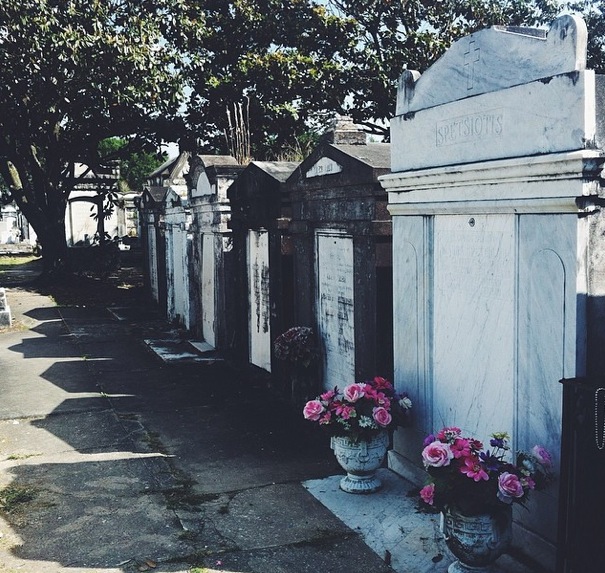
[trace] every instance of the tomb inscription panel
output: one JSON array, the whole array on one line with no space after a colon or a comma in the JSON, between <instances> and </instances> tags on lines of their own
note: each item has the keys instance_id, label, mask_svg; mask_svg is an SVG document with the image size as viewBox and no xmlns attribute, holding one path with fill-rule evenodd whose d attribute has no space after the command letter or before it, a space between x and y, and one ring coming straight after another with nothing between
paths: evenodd
<instances>
[{"instance_id":1,"label":"tomb inscription panel","mask_svg":"<svg viewBox=\"0 0 605 573\"><path fill-rule=\"evenodd\" d=\"M539 81L473 97L416 112L407 116L397 116L391 120L391 137L398 141L413 141L414 145L392 145L392 172L522 156L561 152L583 149L595 138L596 126L594 114L586 113L595 106L595 77L592 70L556 76L545 82Z\"/></svg>"},{"instance_id":2,"label":"tomb inscription panel","mask_svg":"<svg viewBox=\"0 0 605 573\"><path fill-rule=\"evenodd\" d=\"M248 251L247 255L249 290L249 341L250 363L271 372L271 345L270 312L269 269L269 232L250 230L248 237Z\"/></svg>"},{"instance_id":3,"label":"tomb inscription panel","mask_svg":"<svg viewBox=\"0 0 605 573\"><path fill-rule=\"evenodd\" d=\"M456 425L485 439L494 431L513 431L513 394L514 366L512 358L514 321L514 217L507 215L475 216L436 216L434 226L434 351L433 420L436 425ZM488 420L490 427L484 426Z\"/></svg>"},{"instance_id":4,"label":"tomb inscription panel","mask_svg":"<svg viewBox=\"0 0 605 573\"><path fill-rule=\"evenodd\" d=\"M354 270L353 239L349 236L326 232L317 232L317 274L318 280L317 307L319 334L323 347L323 380L326 390L338 385L340 388L355 381L354 296Z\"/></svg>"}]
</instances>

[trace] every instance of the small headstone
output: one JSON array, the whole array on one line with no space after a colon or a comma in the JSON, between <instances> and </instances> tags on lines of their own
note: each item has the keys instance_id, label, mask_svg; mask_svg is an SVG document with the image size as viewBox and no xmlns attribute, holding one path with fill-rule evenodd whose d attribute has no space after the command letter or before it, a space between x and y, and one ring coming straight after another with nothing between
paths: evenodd
<instances>
[{"instance_id":1,"label":"small headstone","mask_svg":"<svg viewBox=\"0 0 605 573\"><path fill-rule=\"evenodd\" d=\"M5 288L0 288L0 326L12 326L12 321L11 312L7 300Z\"/></svg>"}]
</instances>

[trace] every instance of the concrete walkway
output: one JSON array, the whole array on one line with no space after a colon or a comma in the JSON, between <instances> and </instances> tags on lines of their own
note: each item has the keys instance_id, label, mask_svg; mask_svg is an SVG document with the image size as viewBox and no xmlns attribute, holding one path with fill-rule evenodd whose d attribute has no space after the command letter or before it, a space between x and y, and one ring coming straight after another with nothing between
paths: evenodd
<instances>
[{"instance_id":1,"label":"concrete walkway","mask_svg":"<svg viewBox=\"0 0 605 573\"><path fill-rule=\"evenodd\" d=\"M409 496L413 486L387 469L380 470L385 482L384 491L370 496L352 496L337 489L341 472L326 440L304 424L298 413L293 413L244 380L223 361L163 364L143 341L175 334L149 310L133 308L124 321L102 306L57 306L50 298L21 287L9 287L7 293L14 318L13 328L0 330L0 506L0 571L35 573L156 571L160 572L301 573L393 573L445 572L451 559L440 540L436 518L416 512L416 499ZM526 573L533 571L506 557L501 558L499 571Z\"/></svg>"}]
</instances>

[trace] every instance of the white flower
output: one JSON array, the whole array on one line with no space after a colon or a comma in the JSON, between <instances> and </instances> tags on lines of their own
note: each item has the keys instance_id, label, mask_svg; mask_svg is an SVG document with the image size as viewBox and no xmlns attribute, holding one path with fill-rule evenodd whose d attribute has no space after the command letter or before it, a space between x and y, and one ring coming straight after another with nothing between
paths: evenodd
<instances>
[{"instance_id":1,"label":"white flower","mask_svg":"<svg viewBox=\"0 0 605 573\"><path fill-rule=\"evenodd\" d=\"M411 409L412 407L412 402L409 397L404 397L399 400L399 405L404 409Z\"/></svg>"},{"instance_id":2,"label":"white flower","mask_svg":"<svg viewBox=\"0 0 605 573\"><path fill-rule=\"evenodd\" d=\"M367 416L361 416L359 419L359 426L363 428L366 428L377 429L378 427L375 421L371 418Z\"/></svg>"}]
</instances>

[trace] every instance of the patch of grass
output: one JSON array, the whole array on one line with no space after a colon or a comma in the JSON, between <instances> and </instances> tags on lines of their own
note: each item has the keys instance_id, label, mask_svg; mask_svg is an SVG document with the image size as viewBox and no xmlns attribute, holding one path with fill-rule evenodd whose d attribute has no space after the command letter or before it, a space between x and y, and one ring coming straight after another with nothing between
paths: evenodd
<instances>
[{"instance_id":1,"label":"patch of grass","mask_svg":"<svg viewBox=\"0 0 605 573\"><path fill-rule=\"evenodd\" d=\"M12 454L10 455L5 459L10 460L22 460L42 455L41 453L33 453L29 454Z\"/></svg>"},{"instance_id":2,"label":"patch of grass","mask_svg":"<svg viewBox=\"0 0 605 573\"><path fill-rule=\"evenodd\" d=\"M17 255L0 255L0 272L7 270L13 270L17 266L26 265L40 259L33 255Z\"/></svg>"},{"instance_id":3,"label":"patch of grass","mask_svg":"<svg viewBox=\"0 0 605 573\"><path fill-rule=\"evenodd\" d=\"M13 513L24 506L22 505L29 503L35 499L38 494L37 488L30 486L23 486L12 484L0 491L0 509L7 514Z\"/></svg>"},{"instance_id":4,"label":"patch of grass","mask_svg":"<svg viewBox=\"0 0 605 573\"><path fill-rule=\"evenodd\" d=\"M183 509L199 511L199 504L209 501L212 501L218 498L218 495L210 494L197 494L193 492L191 487L184 486L163 490L162 492L166 500L168 509Z\"/></svg>"}]
</instances>

